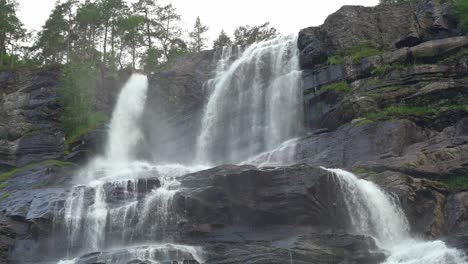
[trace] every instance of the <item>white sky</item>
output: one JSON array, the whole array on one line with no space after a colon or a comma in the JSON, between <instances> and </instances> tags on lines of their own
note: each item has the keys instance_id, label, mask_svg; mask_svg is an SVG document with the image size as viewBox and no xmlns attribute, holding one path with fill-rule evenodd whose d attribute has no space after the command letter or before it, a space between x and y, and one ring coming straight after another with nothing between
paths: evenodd
<instances>
[{"instance_id":1,"label":"white sky","mask_svg":"<svg viewBox=\"0 0 468 264\"><path fill-rule=\"evenodd\" d=\"M359 5L372 6L377 4L379 0L327 0L323 1L313 0L159 0L163 3L172 3L177 9L182 16L184 27L188 29L192 28L196 17L200 16L202 22L210 27L208 34L211 43L223 28L231 36L235 28L241 25L257 25L265 22L270 21L272 26L278 29L280 33L294 33L303 28L322 24L328 15L334 12L344 5ZM25 25L27 29L32 29L39 30L42 26L49 15L55 4L56 0L17 0L20 4L20 9L18 14L21 20Z\"/></svg>"}]
</instances>

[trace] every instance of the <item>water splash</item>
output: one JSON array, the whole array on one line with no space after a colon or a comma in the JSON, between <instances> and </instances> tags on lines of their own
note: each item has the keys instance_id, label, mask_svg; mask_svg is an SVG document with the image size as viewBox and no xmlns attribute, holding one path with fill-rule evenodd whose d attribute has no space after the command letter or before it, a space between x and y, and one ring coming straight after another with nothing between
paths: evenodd
<instances>
[{"instance_id":1,"label":"water splash","mask_svg":"<svg viewBox=\"0 0 468 264\"><path fill-rule=\"evenodd\" d=\"M349 172L339 169L326 169L336 177L339 186L344 198L344 202L349 215L353 233L370 236L375 238L378 246L386 250L390 253L388 258L384 264L460 264L467 263L462 252L455 249L448 248L444 242L440 241L430 241L430 242L413 239L410 234L410 228L406 217L396 198L385 192L372 182L361 179Z\"/></svg>"},{"instance_id":2,"label":"water splash","mask_svg":"<svg viewBox=\"0 0 468 264\"><path fill-rule=\"evenodd\" d=\"M219 61L215 78L207 83L208 88L211 93L202 121L201 128L197 143L197 162L204 164L212 164L239 163L257 154L277 148L281 143L292 138L299 136L302 130L301 122L302 116L302 95L300 87L301 73L299 69L297 42L297 36L281 36L271 40L254 44L243 51L237 60L231 58L239 52L240 47L224 48Z\"/></svg>"}]
</instances>

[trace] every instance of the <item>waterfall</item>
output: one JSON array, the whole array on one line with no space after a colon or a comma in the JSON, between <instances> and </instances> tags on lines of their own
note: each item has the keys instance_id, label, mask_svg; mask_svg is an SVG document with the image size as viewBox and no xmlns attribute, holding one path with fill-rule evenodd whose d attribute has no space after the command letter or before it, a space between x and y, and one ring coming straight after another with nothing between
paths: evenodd
<instances>
[{"instance_id":1,"label":"waterfall","mask_svg":"<svg viewBox=\"0 0 468 264\"><path fill-rule=\"evenodd\" d=\"M218 64L215 78L207 82L207 88L211 93L202 120L200 133L197 142L197 161L202 164L213 164L238 163L258 154L275 149L283 142L300 135L302 128L300 120L302 120L302 95L300 87L301 77L299 66L297 43L297 36L280 36L274 39L254 44L249 47L244 51L239 47L224 47Z\"/></svg>"},{"instance_id":2,"label":"waterfall","mask_svg":"<svg viewBox=\"0 0 468 264\"><path fill-rule=\"evenodd\" d=\"M148 86L148 81L146 75L137 74L133 74L122 89L115 108L110 125L109 136L106 155L107 159L117 162L125 162L130 160L135 147L142 138L142 133L139 124L143 112L146 99L146 93Z\"/></svg>"},{"instance_id":3,"label":"waterfall","mask_svg":"<svg viewBox=\"0 0 468 264\"><path fill-rule=\"evenodd\" d=\"M412 238L410 234L410 228L406 217L396 198L385 192L372 182L357 178L354 174L340 169L326 169L334 175L336 179L344 198L344 202L350 218L350 223L354 233L374 237L379 247L388 251L389 256L385 263L392 264L461 264L466 262L462 253L455 249L448 248L444 242L440 241L423 241Z\"/></svg>"},{"instance_id":4,"label":"waterfall","mask_svg":"<svg viewBox=\"0 0 468 264\"><path fill-rule=\"evenodd\" d=\"M140 125L146 99L148 84L147 77L140 74L133 74L120 93L111 121L106 151L104 157L97 157L78 173L76 180L78 184L72 189L63 209L54 218L54 226L64 231L68 258L92 252L116 252L107 256L103 253L95 261L101 263L127 263L134 260L156 262L182 261L196 259L201 263L200 249L196 247L173 244L172 231L176 229L177 216L172 209L172 199L177 192L180 184L176 177L204 169L200 166L187 167L179 164L155 164L135 159L139 143L143 140ZM63 260L58 263L74 263L80 260L76 259L70 260Z\"/></svg>"}]
</instances>

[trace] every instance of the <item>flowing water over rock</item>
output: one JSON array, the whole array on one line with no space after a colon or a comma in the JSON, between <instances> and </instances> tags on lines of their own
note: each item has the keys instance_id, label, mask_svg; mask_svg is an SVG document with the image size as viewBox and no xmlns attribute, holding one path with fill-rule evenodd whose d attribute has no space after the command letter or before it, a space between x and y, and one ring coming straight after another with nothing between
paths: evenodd
<instances>
[{"instance_id":1,"label":"flowing water over rock","mask_svg":"<svg viewBox=\"0 0 468 264\"><path fill-rule=\"evenodd\" d=\"M197 162L204 164L215 164L238 163L263 152L275 149L283 142L300 135L302 130L302 93L300 87L301 73L299 69L297 42L297 36L281 36L271 40L254 44L242 52L239 47L225 47L219 61L215 78L207 83L207 87L211 93L201 124L201 130L197 145Z\"/></svg>"},{"instance_id":2,"label":"flowing water over rock","mask_svg":"<svg viewBox=\"0 0 468 264\"><path fill-rule=\"evenodd\" d=\"M55 218L55 229L65 231L67 256L75 256L95 252L99 253L86 255L81 259L63 261L59 263L96 263L127 263L133 261L187 261L202 262L198 254L199 248L172 244L172 234L176 233L177 218L170 210L172 198L177 191L179 183L176 177L195 171L201 170L203 167L186 167L178 164L156 165L136 160L137 147L142 137L139 124L143 112L148 84L146 76L135 74L129 80L122 90L115 108L110 126L107 153L102 157L98 157L78 174L76 180L79 184L74 187L65 203L64 209Z\"/></svg>"},{"instance_id":3,"label":"flowing water over rock","mask_svg":"<svg viewBox=\"0 0 468 264\"><path fill-rule=\"evenodd\" d=\"M386 193L373 183L362 179L358 179L354 174L340 169L326 169L335 175L344 197L344 202L346 206L353 230L352 231L358 234L374 237L378 245L389 252L389 256L385 263L386 264L458 264L467 263L464 258L463 254L455 249L448 248L444 242L440 241L423 241L412 238L410 234L410 228L407 219L396 198Z\"/></svg>"}]
</instances>

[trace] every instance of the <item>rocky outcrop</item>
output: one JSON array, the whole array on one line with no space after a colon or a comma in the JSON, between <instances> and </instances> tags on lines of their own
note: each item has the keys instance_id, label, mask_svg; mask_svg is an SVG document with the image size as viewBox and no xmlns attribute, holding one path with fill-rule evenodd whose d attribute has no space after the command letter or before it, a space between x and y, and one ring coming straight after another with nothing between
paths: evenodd
<instances>
[{"instance_id":1,"label":"rocky outcrop","mask_svg":"<svg viewBox=\"0 0 468 264\"><path fill-rule=\"evenodd\" d=\"M5 72L0 73L0 85L1 89L0 108L2 113L0 116L0 166L7 167L21 167L29 163L51 159L56 159L62 156L64 150L63 143L65 139L64 133L60 128L59 122L60 108L57 98L56 87L59 73L58 69L46 69L48 70Z\"/></svg>"},{"instance_id":2,"label":"rocky outcrop","mask_svg":"<svg viewBox=\"0 0 468 264\"><path fill-rule=\"evenodd\" d=\"M303 29L299 35L299 47L301 51L301 68L313 68L317 65L326 62L328 56L348 50L365 41L378 48L385 49L393 49L405 47L411 47L429 39L451 36L457 34L454 29L453 20L450 16L450 5L448 0L425 0L415 3L409 2L400 4L384 5L379 5L375 7L345 6L327 18L322 26Z\"/></svg>"}]
</instances>

